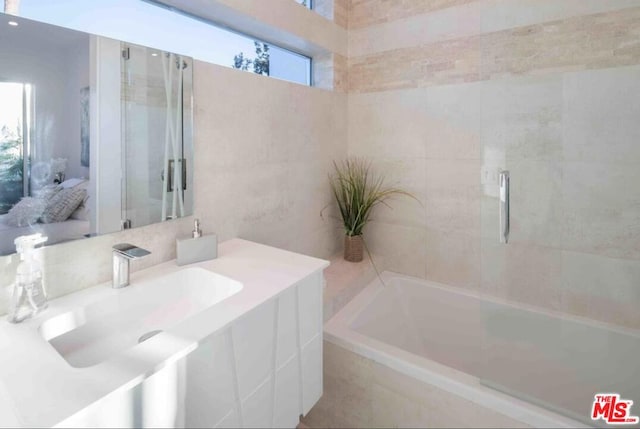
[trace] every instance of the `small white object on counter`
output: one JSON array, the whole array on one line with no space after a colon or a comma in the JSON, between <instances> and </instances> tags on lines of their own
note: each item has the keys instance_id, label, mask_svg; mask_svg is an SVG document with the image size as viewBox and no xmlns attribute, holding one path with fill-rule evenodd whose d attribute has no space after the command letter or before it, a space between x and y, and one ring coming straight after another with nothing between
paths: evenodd
<instances>
[{"instance_id":1,"label":"small white object on counter","mask_svg":"<svg viewBox=\"0 0 640 429\"><path fill-rule=\"evenodd\" d=\"M182 362L196 349L206 351L202 346L216 338L223 338L225 347L235 358L236 382L232 384L240 388L240 392L224 392L234 400L220 424L231 422L242 425L288 421L287 416L307 411L322 392L321 363L321 298L322 270L328 265L326 261L238 239L233 239L220 244L218 259L191 265L230 279L242 285L242 289L218 303L187 317L140 344L115 352L104 360L84 368L73 368L42 335L48 336L44 321L133 290L137 286L182 270L172 261L132 274L130 287L122 289L112 289L107 283L51 301L48 310L37 317L18 325L0 322L0 398L6 399L0 407L0 426L16 426L16 422L26 427L82 424L87 416L102 405L108 407L110 399L127 393L143 383L150 382L164 370ZM267 407L275 406L276 401L261 400L262 393L280 395L297 393L299 400L281 402L295 405L291 411L265 407L266 413L242 413L259 403ZM261 342L247 339L260 337L259 329L270 329L272 356L255 353ZM274 322L270 328L261 322L261 313ZM306 371L309 375L304 383L294 377ZM266 381L254 388L256 377L266 376ZM198 424L183 415L181 424ZM300 290L304 284L313 285L318 286ZM153 424L152 420L144 420L143 425ZM197 401L189 400L189 406L197 405ZM256 372L261 367L267 372ZM180 420L178 411L175 422Z\"/></svg>"}]
</instances>

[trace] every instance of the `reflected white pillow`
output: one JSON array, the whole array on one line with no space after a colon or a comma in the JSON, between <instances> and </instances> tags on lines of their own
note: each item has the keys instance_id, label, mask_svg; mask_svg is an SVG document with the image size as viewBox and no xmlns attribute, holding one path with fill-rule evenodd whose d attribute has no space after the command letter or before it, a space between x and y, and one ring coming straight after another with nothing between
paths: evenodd
<instances>
[{"instance_id":1,"label":"reflected white pillow","mask_svg":"<svg viewBox=\"0 0 640 429\"><path fill-rule=\"evenodd\" d=\"M71 215L79 206L83 201L87 193L86 189L78 188L72 188L68 189L64 189L48 200L45 208L41 216L41 221L44 223L53 223L62 222L68 219Z\"/></svg>"},{"instance_id":2,"label":"reflected white pillow","mask_svg":"<svg viewBox=\"0 0 640 429\"><path fill-rule=\"evenodd\" d=\"M82 205L86 205L89 198L89 188L90 182L85 180L82 181L82 182L74 187L76 189L84 189L86 190L86 194L84 199Z\"/></svg>"},{"instance_id":3,"label":"reflected white pillow","mask_svg":"<svg viewBox=\"0 0 640 429\"><path fill-rule=\"evenodd\" d=\"M25 227L36 223L42 214L46 206L46 200L40 198L24 197L17 204L13 206L4 218L4 224L15 227Z\"/></svg>"},{"instance_id":4,"label":"reflected white pillow","mask_svg":"<svg viewBox=\"0 0 640 429\"><path fill-rule=\"evenodd\" d=\"M83 201L78 207L71 215L70 218L76 220L89 221L90 216L90 212L88 203L89 195L89 189L90 181L84 180L73 188L75 189L84 189L87 191Z\"/></svg>"},{"instance_id":5,"label":"reflected white pillow","mask_svg":"<svg viewBox=\"0 0 640 429\"><path fill-rule=\"evenodd\" d=\"M81 205L71 214L70 218L72 219L84 221L89 221L89 219L90 215L88 207L84 204L86 203L81 203Z\"/></svg>"}]
</instances>

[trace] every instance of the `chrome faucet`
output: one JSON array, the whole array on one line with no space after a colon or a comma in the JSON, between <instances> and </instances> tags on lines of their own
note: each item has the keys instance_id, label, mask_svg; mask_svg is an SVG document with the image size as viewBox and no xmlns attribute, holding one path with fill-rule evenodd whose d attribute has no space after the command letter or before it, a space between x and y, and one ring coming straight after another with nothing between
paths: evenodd
<instances>
[{"instance_id":1,"label":"chrome faucet","mask_svg":"<svg viewBox=\"0 0 640 429\"><path fill-rule=\"evenodd\" d=\"M135 259L140 259L152 253L151 252L128 243L121 243L113 246L113 273L112 288L121 288L129 285L130 271L130 260Z\"/></svg>"}]
</instances>

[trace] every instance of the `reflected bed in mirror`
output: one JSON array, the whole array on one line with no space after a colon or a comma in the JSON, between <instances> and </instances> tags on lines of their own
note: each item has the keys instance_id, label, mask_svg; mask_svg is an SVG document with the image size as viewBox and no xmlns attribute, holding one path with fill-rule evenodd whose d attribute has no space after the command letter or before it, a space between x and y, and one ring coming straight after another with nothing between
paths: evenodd
<instances>
[{"instance_id":1,"label":"reflected bed in mirror","mask_svg":"<svg viewBox=\"0 0 640 429\"><path fill-rule=\"evenodd\" d=\"M0 13L0 170L0 255L15 253L14 238L38 232L48 237L48 245L117 231L190 215L193 207L192 180L192 62L190 58L11 16ZM19 25L8 25L11 20Z\"/></svg>"}]
</instances>

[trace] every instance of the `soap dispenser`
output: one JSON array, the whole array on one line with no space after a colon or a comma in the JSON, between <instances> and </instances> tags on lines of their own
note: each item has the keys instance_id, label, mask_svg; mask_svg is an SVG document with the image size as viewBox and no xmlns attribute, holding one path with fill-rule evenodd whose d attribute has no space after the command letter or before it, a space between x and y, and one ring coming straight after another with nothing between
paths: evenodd
<instances>
[{"instance_id":1,"label":"soap dispenser","mask_svg":"<svg viewBox=\"0 0 640 429\"><path fill-rule=\"evenodd\" d=\"M17 253L20 255L20 262L17 268L13 294L12 298L9 305L8 320L12 323L19 323L30 317L35 315L47 306L47 298L43 280L42 270L40 264L35 258L34 250L37 245L46 242L48 238L39 234L18 237L14 241Z\"/></svg>"},{"instance_id":2,"label":"soap dispenser","mask_svg":"<svg viewBox=\"0 0 640 429\"><path fill-rule=\"evenodd\" d=\"M177 253L176 263L180 266L209 260L217 258L217 234L211 234L203 235L200 225L200 221L195 219L191 238L180 239L176 240L176 255Z\"/></svg>"}]
</instances>

